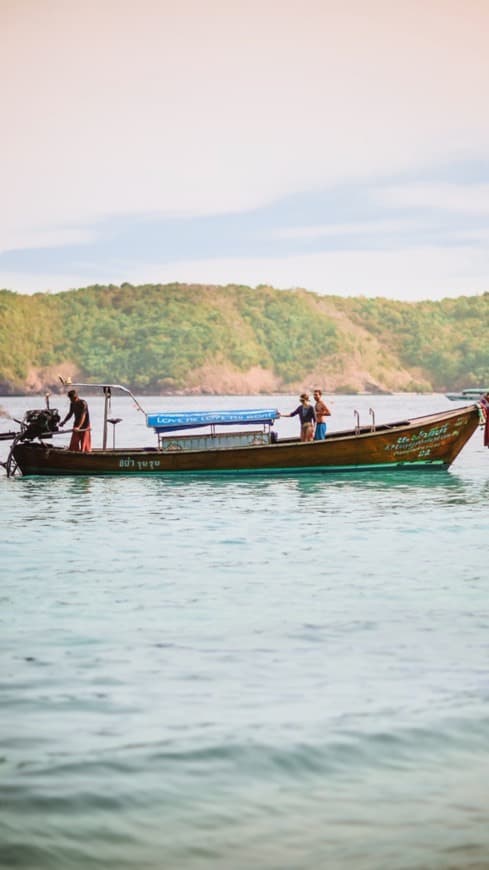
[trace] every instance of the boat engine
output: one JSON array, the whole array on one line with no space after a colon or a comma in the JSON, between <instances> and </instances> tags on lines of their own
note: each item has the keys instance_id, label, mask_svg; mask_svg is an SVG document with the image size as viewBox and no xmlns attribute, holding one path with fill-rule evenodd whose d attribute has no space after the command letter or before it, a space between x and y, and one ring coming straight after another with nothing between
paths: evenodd
<instances>
[{"instance_id":1,"label":"boat engine","mask_svg":"<svg viewBox=\"0 0 489 870\"><path fill-rule=\"evenodd\" d=\"M49 395L46 395L46 408L42 409L34 409L26 411L22 420L13 419L20 425L20 431L5 433L4 438L12 440L12 445L8 456L6 462L0 462L0 465L4 467L9 477L14 475L17 467L14 457L14 451L16 444L22 441L31 441L37 438L51 438L53 434L59 430L60 416L57 409L49 408Z\"/></svg>"},{"instance_id":2,"label":"boat engine","mask_svg":"<svg viewBox=\"0 0 489 870\"><path fill-rule=\"evenodd\" d=\"M21 431L19 440L24 441L49 436L54 432L58 431L58 426L60 422L60 416L57 409L46 408L44 409L27 410L21 423Z\"/></svg>"}]
</instances>

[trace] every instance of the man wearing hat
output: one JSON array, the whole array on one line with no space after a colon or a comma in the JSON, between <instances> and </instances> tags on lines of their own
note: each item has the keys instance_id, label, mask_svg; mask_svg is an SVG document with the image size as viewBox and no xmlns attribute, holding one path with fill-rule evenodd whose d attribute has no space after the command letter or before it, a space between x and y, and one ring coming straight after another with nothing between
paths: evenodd
<instances>
[{"instance_id":1,"label":"man wearing hat","mask_svg":"<svg viewBox=\"0 0 489 870\"><path fill-rule=\"evenodd\" d=\"M67 393L70 400L70 409L64 420L60 424L61 429L73 415L73 427L69 450L83 452L91 452L91 433L89 413L87 402L79 397L76 390L72 389Z\"/></svg>"}]
</instances>

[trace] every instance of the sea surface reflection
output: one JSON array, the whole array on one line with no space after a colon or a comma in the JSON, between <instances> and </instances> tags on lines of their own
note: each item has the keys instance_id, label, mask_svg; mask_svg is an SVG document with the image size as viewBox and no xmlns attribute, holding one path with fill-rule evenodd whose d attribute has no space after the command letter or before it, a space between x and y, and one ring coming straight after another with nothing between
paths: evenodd
<instances>
[{"instance_id":1,"label":"sea surface reflection","mask_svg":"<svg viewBox=\"0 0 489 870\"><path fill-rule=\"evenodd\" d=\"M0 865L24 870L201 868L299 870L320 867L374 870L489 867L489 835L486 821L489 724L489 616L486 559L489 458L477 433L449 472L401 472L263 477L0 478L1 512L0 650L1 654ZM381 397L385 416L429 412L428 397L391 397ZM351 412L351 397L336 397L337 416Z\"/></svg>"}]
</instances>

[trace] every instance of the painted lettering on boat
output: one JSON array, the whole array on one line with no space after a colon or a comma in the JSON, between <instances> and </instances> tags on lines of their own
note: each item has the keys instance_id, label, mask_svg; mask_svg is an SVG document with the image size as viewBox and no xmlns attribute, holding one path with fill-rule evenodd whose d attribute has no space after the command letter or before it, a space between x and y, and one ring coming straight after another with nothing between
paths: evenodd
<instances>
[{"instance_id":1,"label":"painted lettering on boat","mask_svg":"<svg viewBox=\"0 0 489 870\"><path fill-rule=\"evenodd\" d=\"M419 448L418 457L423 458L429 457L432 448L443 442L448 434L455 439L459 434L459 428L451 430L448 424L443 425L401 436L394 443L385 446L385 450L399 454L406 453Z\"/></svg>"},{"instance_id":2,"label":"painted lettering on boat","mask_svg":"<svg viewBox=\"0 0 489 870\"><path fill-rule=\"evenodd\" d=\"M135 460L131 457L119 458L119 468L127 470L132 470L136 471L141 470L154 470L160 467L160 459L139 459Z\"/></svg>"}]
</instances>

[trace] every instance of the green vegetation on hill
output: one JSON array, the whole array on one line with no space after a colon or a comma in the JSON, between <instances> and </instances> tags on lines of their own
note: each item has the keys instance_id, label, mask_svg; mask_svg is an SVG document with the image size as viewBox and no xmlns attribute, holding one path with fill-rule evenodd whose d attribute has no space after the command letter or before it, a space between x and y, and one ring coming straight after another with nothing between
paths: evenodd
<instances>
[{"instance_id":1,"label":"green vegetation on hill","mask_svg":"<svg viewBox=\"0 0 489 870\"><path fill-rule=\"evenodd\" d=\"M489 337L486 330L489 325L489 292L480 296L462 297L434 302L405 303L384 299L351 298L346 300L335 298L335 303L355 322L382 341L385 346L396 354L401 365L411 370L421 370L434 389L462 388L489 384Z\"/></svg>"},{"instance_id":2,"label":"green vegetation on hill","mask_svg":"<svg viewBox=\"0 0 489 870\"><path fill-rule=\"evenodd\" d=\"M80 380L121 382L140 392L199 391L205 371L207 390L219 392L219 372L227 372L228 384L254 371L257 389L264 389L257 373L267 373L274 389L294 389L301 383L323 382L327 389L444 389L489 383L489 340L485 328L489 322L489 294L435 302L405 303L382 299L326 297L302 290L281 291L265 286L254 288L232 285L224 287L179 284L134 286L125 284L119 286L96 286L55 294L40 293L30 296L0 290L0 392L12 394L57 385L57 371L71 371ZM250 375L250 392L254 382Z\"/></svg>"}]
</instances>

